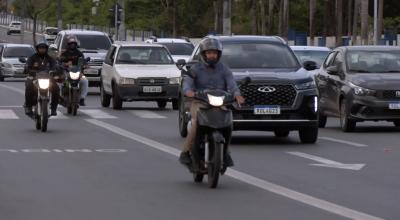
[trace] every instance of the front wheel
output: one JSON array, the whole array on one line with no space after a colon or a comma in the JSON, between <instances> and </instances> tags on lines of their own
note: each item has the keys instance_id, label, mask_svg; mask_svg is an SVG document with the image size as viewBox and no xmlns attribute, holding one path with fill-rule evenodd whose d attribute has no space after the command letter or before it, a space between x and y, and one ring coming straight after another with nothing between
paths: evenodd
<instances>
[{"instance_id":1,"label":"front wheel","mask_svg":"<svg viewBox=\"0 0 400 220\"><path fill-rule=\"evenodd\" d=\"M275 130L274 133L276 137L285 138L283 137L288 137L290 132L291 131L285 130Z\"/></svg>"},{"instance_id":2,"label":"front wheel","mask_svg":"<svg viewBox=\"0 0 400 220\"><path fill-rule=\"evenodd\" d=\"M172 106L173 110L178 110L179 108L179 101L177 100L172 100Z\"/></svg>"},{"instance_id":3,"label":"front wheel","mask_svg":"<svg viewBox=\"0 0 400 220\"><path fill-rule=\"evenodd\" d=\"M396 127L400 127L400 120L395 120L397 121L393 121L393 122L395 126Z\"/></svg>"},{"instance_id":4,"label":"front wheel","mask_svg":"<svg viewBox=\"0 0 400 220\"><path fill-rule=\"evenodd\" d=\"M345 100L342 100L340 107L340 123L342 131L347 132L351 132L355 130L356 125L356 121L352 120L349 118L348 109L347 105Z\"/></svg>"},{"instance_id":5,"label":"front wheel","mask_svg":"<svg viewBox=\"0 0 400 220\"><path fill-rule=\"evenodd\" d=\"M78 107L78 105L77 104L73 104L72 107L72 115L75 116L77 115Z\"/></svg>"},{"instance_id":6,"label":"front wheel","mask_svg":"<svg viewBox=\"0 0 400 220\"><path fill-rule=\"evenodd\" d=\"M299 130L299 136L302 143L308 144L312 144L316 142L318 137L318 127L316 126L314 127L309 127L303 128Z\"/></svg>"},{"instance_id":7,"label":"front wheel","mask_svg":"<svg viewBox=\"0 0 400 220\"><path fill-rule=\"evenodd\" d=\"M101 82L100 87L100 93L101 103L102 107L108 107L110 106L111 96L105 92L103 84Z\"/></svg>"},{"instance_id":8,"label":"front wheel","mask_svg":"<svg viewBox=\"0 0 400 220\"><path fill-rule=\"evenodd\" d=\"M222 150L224 146L222 143L217 143L213 140L212 139L213 143L210 143L210 152L212 149L212 153L210 155L210 160L208 166L208 184L209 188L216 188L218 184L220 172L221 171L222 159Z\"/></svg>"},{"instance_id":9,"label":"front wheel","mask_svg":"<svg viewBox=\"0 0 400 220\"><path fill-rule=\"evenodd\" d=\"M323 113L319 113L319 119L318 124L319 122L318 127L321 128L325 128L326 126L327 120L327 116L322 114Z\"/></svg>"},{"instance_id":10,"label":"front wheel","mask_svg":"<svg viewBox=\"0 0 400 220\"><path fill-rule=\"evenodd\" d=\"M113 88L112 101L113 105L113 109L119 110L122 109L123 102L122 99L119 94L117 87L117 85L114 85Z\"/></svg>"},{"instance_id":11,"label":"front wheel","mask_svg":"<svg viewBox=\"0 0 400 220\"><path fill-rule=\"evenodd\" d=\"M196 173L194 173L193 176L194 182L199 183L203 182L204 174Z\"/></svg>"},{"instance_id":12,"label":"front wheel","mask_svg":"<svg viewBox=\"0 0 400 220\"><path fill-rule=\"evenodd\" d=\"M47 130L48 116L49 118L48 113L48 101L46 100L42 100L41 107L41 113L40 118L41 124L40 122L41 126L41 130L42 132L46 132Z\"/></svg>"},{"instance_id":13,"label":"front wheel","mask_svg":"<svg viewBox=\"0 0 400 220\"><path fill-rule=\"evenodd\" d=\"M178 114L179 132L181 137L185 138L187 136L188 132L187 128L188 124L188 121L184 107L184 103L182 102L180 102L180 109Z\"/></svg>"},{"instance_id":14,"label":"front wheel","mask_svg":"<svg viewBox=\"0 0 400 220\"><path fill-rule=\"evenodd\" d=\"M163 100L161 101L157 101L158 108L163 109L166 107L167 103L168 102Z\"/></svg>"},{"instance_id":15,"label":"front wheel","mask_svg":"<svg viewBox=\"0 0 400 220\"><path fill-rule=\"evenodd\" d=\"M0 82L4 82L4 77L2 76L0 76Z\"/></svg>"}]
</instances>

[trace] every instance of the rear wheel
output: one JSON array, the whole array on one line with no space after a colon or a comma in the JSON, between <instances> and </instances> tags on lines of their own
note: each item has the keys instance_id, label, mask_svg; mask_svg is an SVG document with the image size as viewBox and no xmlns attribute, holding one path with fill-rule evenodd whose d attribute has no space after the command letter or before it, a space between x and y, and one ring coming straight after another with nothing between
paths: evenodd
<instances>
[{"instance_id":1,"label":"rear wheel","mask_svg":"<svg viewBox=\"0 0 400 220\"><path fill-rule=\"evenodd\" d=\"M400 127L400 120L392 122L394 123L395 127Z\"/></svg>"},{"instance_id":2,"label":"rear wheel","mask_svg":"<svg viewBox=\"0 0 400 220\"><path fill-rule=\"evenodd\" d=\"M282 137L280 138L287 137L288 137L290 132L291 131L285 130L275 130L274 133L276 137Z\"/></svg>"},{"instance_id":3,"label":"rear wheel","mask_svg":"<svg viewBox=\"0 0 400 220\"><path fill-rule=\"evenodd\" d=\"M218 184L220 172L221 170L221 162L222 164L221 158L222 150L224 146L222 143L215 143L213 139L213 143L210 143L210 151L212 148L212 154L210 154L210 161L208 165L208 184L209 188L216 188Z\"/></svg>"},{"instance_id":4,"label":"rear wheel","mask_svg":"<svg viewBox=\"0 0 400 220\"><path fill-rule=\"evenodd\" d=\"M348 112L348 108L345 100L342 100L340 107L340 123L342 131L346 132L350 132L354 131L356 126L356 122L355 121L350 119L349 116Z\"/></svg>"},{"instance_id":5,"label":"rear wheel","mask_svg":"<svg viewBox=\"0 0 400 220\"><path fill-rule=\"evenodd\" d=\"M178 110L179 108L179 102L176 98L176 100L172 100L172 106L173 110Z\"/></svg>"},{"instance_id":6,"label":"rear wheel","mask_svg":"<svg viewBox=\"0 0 400 220\"><path fill-rule=\"evenodd\" d=\"M113 105L113 109L119 110L123 108L122 107L123 102L118 92L117 85L114 85L113 88L112 101Z\"/></svg>"},{"instance_id":7,"label":"rear wheel","mask_svg":"<svg viewBox=\"0 0 400 220\"><path fill-rule=\"evenodd\" d=\"M72 113L72 106L68 106L67 109L67 113L70 114Z\"/></svg>"},{"instance_id":8,"label":"rear wheel","mask_svg":"<svg viewBox=\"0 0 400 220\"><path fill-rule=\"evenodd\" d=\"M316 142L318 137L318 127L316 126L314 127L307 127L299 130L299 137L302 143L308 144L312 144Z\"/></svg>"},{"instance_id":9,"label":"rear wheel","mask_svg":"<svg viewBox=\"0 0 400 220\"><path fill-rule=\"evenodd\" d=\"M110 106L111 96L105 92L102 82L100 85L100 91L101 105L104 107L108 107Z\"/></svg>"},{"instance_id":10,"label":"rear wheel","mask_svg":"<svg viewBox=\"0 0 400 220\"><path fill-rule=\"evenodd\" d=\"M0 82L3 82L4 81L4 77L2 76L0 76Z\"/></svg>"},{"instance_id":11,"label":"rear wheel","mask_svg":"<svg viewBox=\"0 0 400 220\"><path fill-rule=\"evenodd\" d=\"M161 101L157 101L158 108L163 109L166 107L167 103L167 101L163 101L165 100Z\"/></svg>"},{"instance_id":12,"label":"rear wheel","mask_svg":"<svg viewBox=\"0 0 400 220\"><path fill-rule=\"evenodd\" d=\"M319 113L319 122L318 127L321 128L325 128L327 121L327 116L322 114L323 113Z\"/></svg>"},{"instance_id":13,"label":"rear wheel","mask_svg":"<svg viewBox=\"0 0 400 220\"><path fill-rule=\"evenodd\" d=\"M72 107L72 115L75 116L77 115L78 105L77 104L73 104Z\"/></svg>"}]
</instances>

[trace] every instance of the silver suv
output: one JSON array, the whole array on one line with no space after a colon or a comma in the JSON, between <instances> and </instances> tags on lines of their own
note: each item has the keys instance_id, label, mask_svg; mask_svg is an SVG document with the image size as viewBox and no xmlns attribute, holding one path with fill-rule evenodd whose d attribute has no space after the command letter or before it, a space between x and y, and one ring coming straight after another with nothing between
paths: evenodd
<instances>
[{"instance_id":1,"label":"silver suv","mask_svg":"<svg viewBox=\"0 0 400 220\"><path fill-rule=\"evenodd\" d=\"M89 86L99 86L101 70L103 62L105 58L106 54L112 43L108 35L102 32L95 31L79 30L64 30L59 32L55 40L54 44L50 45L50 54L55 57L59 57L61 53L65 51L67 46L67 38L72 35L76 36L78 42L79 50L83 53L85 57L90 57L89 68L84 69L84 75L88 78L89 82Z\"/></svg>"}]
</instances>

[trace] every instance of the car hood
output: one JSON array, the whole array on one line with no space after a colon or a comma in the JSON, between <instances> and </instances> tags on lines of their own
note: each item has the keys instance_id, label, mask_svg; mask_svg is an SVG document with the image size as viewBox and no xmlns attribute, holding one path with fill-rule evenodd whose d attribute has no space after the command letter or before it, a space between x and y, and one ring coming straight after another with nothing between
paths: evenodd
<instances>
[{"instance_id":1,"label":"car hood","mask_svg":"<svg viewBox=\"0 0 400 220\"><path fill-rule=\"evenodd\" d=\"M184 59L187 63L189 61L190 57L191 56L179 55L172 55L172 57L174 61L175 62L176 62L181 59Z\"/></svg>"},{"instance_id":2,"label":"car hood","mask_svg":"<svg viewBox=\"0 0 400 220\"><path fill-rule=\"evenodd\" d=\"M181 73L180 72L175 64L171 65L138 65L120 64L116 64L115 67L116 71L118 72L121 77L128 77L132 78L147 77L165 77L169 78L174 77L180 77Z\"/></svg>"},{"instance_id":3,"label":"car hood","mask_svg":"<svg viewBox=\"0 0 400 220\"><path fill-rule=\"evenodd\" d=\"M296 69L242 69L232 69L232 71L236 80L239 81L249 76L253 82L259 81L275 83L282 83L286 84L288 83L292 84L296 84L308 82L313 80L312 74L302 68Z\"/></svg>"},{"instance_id":4,"label":"car hood","mask_svg":"<svg viewBox=\"0 0 400 220\"><path fill-rule=\"evenodd\" d=\"M356 85L362 87L375 90L399 90L400 88L400 73L364 73L362 74L358 74L350 75L350 82L351 82Z\"/></svg>"},{"instance_id":5,"label":"car hood","mask_svg":"<svg viewBox=\"0 0 400 220\"><path fill-rule=\"evenodd\" d=\"M19 59L20 58L3 58L2 61L4 63L13 64L11 65L18 64L24 64L20 62Z\"/></svg>"},{"instance_id":6,"label":"car hood","mask_svg":"<svg viewBox=\"0 0 400 220\"><path fill-rule=\"evenodd\" d=\"M100 60L104 60L107 53L107 51L105 50L90 50L82 49L81 51L84 55L86 57L90 57L91 59Z\"/></svg>"}]
</instances>

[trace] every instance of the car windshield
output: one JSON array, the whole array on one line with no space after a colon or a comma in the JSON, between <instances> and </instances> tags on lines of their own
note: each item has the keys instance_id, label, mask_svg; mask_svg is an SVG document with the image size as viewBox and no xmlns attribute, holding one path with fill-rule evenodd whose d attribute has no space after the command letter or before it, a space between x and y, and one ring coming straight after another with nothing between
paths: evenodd
<instances>
[{"instance_id":1,"label":"car windshield","mask_svg":"<svg viewBox=\"0 0 400 220\"><path fill-rule=\"evenodd\" d=\"M50 28L52 29L46 29L45 33L46 31L46 34L51 35L57 35L58 33L58 29L54 28Z\"/></svg>"},{"instance_id":2,"label":"car windshield","mask_svg":"<svg viewBox=\"0 0 400 220\"><path fill-rule=\"evenodd\" d=\"M298 58L301 63L303 63L306 61L312 61L316 62L317 66L317 68L321 68L320 67L328 55L329 55L330 51L325 51L307 50L293 50L293 51Z\"/></svg>"},{"instance_id":3,"label":"car windshield","mask_svg":"<svg viewBox=\"0 0 400 220\"><path fill-rule=\"evenodd\" d=\"M34 49L29 47L8 47L4 49L4 52L3 57L7 58L24 57L29 57L35 53Z\"/></svg>"},{"instance_id":4,"label":"car windshield","mask_svg":"<svg viewBox=\"0 0 400 220\"><path fill-rule=\"evenodd\" d=\"M186 43L159 43L167 47L171 54L174 55L184 55L189 56L192 54L194 47L192 44Z\"/></svg>"},{"instance_id":5,"label":"car windshield","mask_svg":"<svg viewBox=\"0 0 400 220\"><path fill-rule=\"evenodd\" d=\"M10 24L16 26L18 26L22 24L18 22L14 22Z\"/></svg>"},{"instance_id":6,"label":"car windshield","mask_svg":"<svg viewBox=\"0 0 400 220\"><path fill-rule=\"evenodd\" d=\"M223 51L221 61L227 65L231 68L235 69L264 68L300 68L296 58L290 51L286 46L282 45L267 43L262 43L258 42L254 43L232 43L228 42L223 44Z\"/></svg>"},{"instance_id":7,"label":"car windshield","mask_svg":"<svg viewBox=\"0 0 400 220\"><path fill-rule=\"evenodd\" d=\"M119 50L116 62L118 64L174 64L174 63L171 57L166 49L161 47L124 47Z\"/></svg>"},{"instance_id":8,"label":"car windshield","mask_svg":"<svg viewBox=\"0 0 400 220\"><path fill-rule=\"evenodd\" d=\"M390 51L349 51L347 54L347 62L348 68L350 72L369 73L369 72L376 73L389 73L391 72L396 73L400 73L400 50L394 50Z\"/></svg>"},{"instance_id":9,"label":"car windshield","mask_svg":"<svg viewBox=\"0 0 400 220\"><path fill-rule=\"evenodd\" d=\"M79 46L81 51L84 50L108 50L111 46L111 42L109 38L105 35L73 35L77 38ZM62 48L66 48L67 44L67 37L64 37L63 45Z\"/></svg>"}]
</instances>

